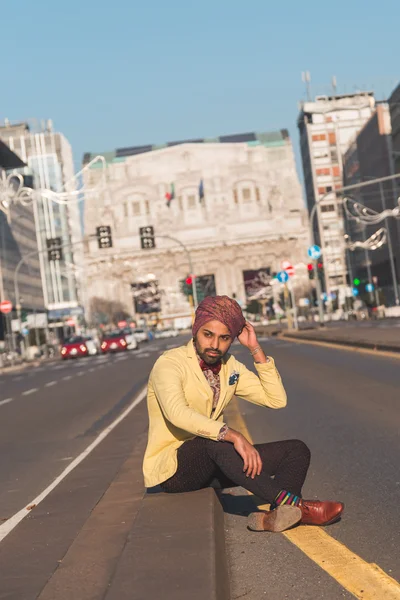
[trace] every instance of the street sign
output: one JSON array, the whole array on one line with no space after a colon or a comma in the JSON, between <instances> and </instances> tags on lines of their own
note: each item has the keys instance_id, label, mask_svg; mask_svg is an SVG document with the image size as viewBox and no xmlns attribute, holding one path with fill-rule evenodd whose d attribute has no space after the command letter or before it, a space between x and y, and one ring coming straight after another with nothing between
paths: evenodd
<instances>
[{"instance_id":1,"label":"street sign","mask_svg":"<svg viewBox=\"0 0 400 600\"><path fill-rule=\"evenodd\" d=\"M355 286L352 290L353 296L357 296L359 295L359 291Z\"/></svg>"},{"instance_id":2,"label":"street sign","mask_svg":"<svg viewBox=\"0 0 400 600\"><path fill-rule=\"evenodd\" d=\"M70 318L66 320L66 324L71 327L75 326L75 320L72 318Z\"/></svg>"},{"instance_id":3,"label":"street sign","mask_svg":"<svg viewBox=\"0 0 400 600\"><path fill-rule=\"evenodd\" d=\"M127 322L126 320L122 320L117 323L117 324L119 328L123 328L127 326Z\"/></svg>"},{"instance_id":4,"label":"street sign","mask_svg":"<svg viewBox=\"0 0 400 600\"><path fill-rule=\"evenodd\" d=\"M290 267L288 266L285 270L286 272L290 277L294 275L295 274L295 270L294 266L291 265Z\"/></svg>"},{"instance_id":5,"label":"street sign","mask_svg":"<svg viewBox=\"0 0 400 600\"><path fill-rule=\"evenodd\" d=\"M285 270L278 272L276 277L281 283L285 283L289 280L289 276L286 270Z\"/></svg>"},{"instance_id":6,"label":"street sign","mask_svg":"<svg viewBox=\"0 0 400 600\"><path fill-rule=\"evenodd\" d=\"M0 303L0 312L7 314L11 312L13 307L13 306L11 302L12 301L6 300Z\"/></svg>"},{"instance_id":7,"label":"street sign","mask_svg":"<svg viewBox=\"0 0 400 600\"><path fill-rule=\"evenodd\" d=\"M373 292L375 288L373 284L372 283L368 283L367 285L366 283L366 291L370 293L372 293Z\"/></svg>"},{"instance_id":8,"label":"street sign","mask_svg":"<svg viewBox=\"0 0 400 600\"><path fill-rule=\"evenodd\" d=\"M307 253L310 258L314 260L315 260L319 259L322 254L322 252L321 248L317 245L314 245L309 247Z\"/></svg>"},{"instance_id":9,"label":"street sign","mask_svg":"<svg viewBox=\"0 0 400 600\"><path fill-rule=\"evenodd\" d=\"M288 272L286 273L290 276L293 276L295 272L295 269L292 264L288 261L283 261L281 264L282 270Z\"/></svg>"}]
</instances>

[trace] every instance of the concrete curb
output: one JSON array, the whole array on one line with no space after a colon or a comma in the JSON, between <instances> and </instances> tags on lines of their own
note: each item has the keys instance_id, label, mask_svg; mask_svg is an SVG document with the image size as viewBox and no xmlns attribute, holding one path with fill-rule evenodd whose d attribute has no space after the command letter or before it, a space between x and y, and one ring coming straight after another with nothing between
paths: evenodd
<instances>
[{"instance_id":1,"label":"concrete curb","mask_svg":"<svg viewBox=\"0 0 400 600\"><path fill-rule=\"evenodd\" d=\"M385 343L378 343L359 340L345 340L341 338L333 337L314 336L309 334L299 334L299 335L288 333L284 333L280 336L286 339L301 340L319 342L329 344L341 345L351 347L355 347L385 352L389 352L400 353L400 346L393 345Z\"/></svg>"},{"instance_id":2,"label":"concrete curb","mask_svg":"<svg viewBox=\"0 0 400 600\"><path fill-rule=\"evenodd\" d=\"M211 487L199 491L181 494L148 494L144 499L119 562L116 572L105 600L142 600L146 598L162 598L168 600L230 600L229 574L225 546L224 513L215 491Z\"/></svg>"}]
</instances>

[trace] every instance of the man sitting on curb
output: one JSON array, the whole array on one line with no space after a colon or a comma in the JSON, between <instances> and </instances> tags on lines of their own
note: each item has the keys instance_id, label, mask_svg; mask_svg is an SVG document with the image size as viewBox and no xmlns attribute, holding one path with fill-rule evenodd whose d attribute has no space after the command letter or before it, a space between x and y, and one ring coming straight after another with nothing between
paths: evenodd
<instances>
[{"instance_id":1,"label":"man sitting on curb","mask_svg":"<svg viewBox=\"0 0 400 600\"><path fill-rule=\"evenodd\" d=\"M245 320L237 302L226 296L206 297L197 308L193 329L193 338L188 345L167 351L156 362L150 375L148 389L149 432L143 467L146 487L159 486L167 493L189 492L207 487L216 479L222 487L241 486L272 505L270 511L252 513L247 524L251 530L282 531L298 523L313 525L327 525L339 519L344 507L343 503L302 500L301 492L310 462L310 450L301 440L289 440L252 445L241 433L227 426L223 420L223 412L234 395L264 407L278 409L286 406L286 394L273 359L265 355L258 342L253 326ZM246 347L254 358L258 377L227 352L237 335L240 344Z\"/></svg>"}]
</instances>

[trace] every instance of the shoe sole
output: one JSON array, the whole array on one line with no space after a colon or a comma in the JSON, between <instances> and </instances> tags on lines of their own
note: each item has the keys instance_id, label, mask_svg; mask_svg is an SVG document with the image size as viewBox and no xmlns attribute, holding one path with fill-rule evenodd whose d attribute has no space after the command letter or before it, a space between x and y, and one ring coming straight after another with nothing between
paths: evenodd
<instances>
[{"instance_id":1,"label":"shoe sole","mask_svg":"<svg viewBox=\"0 0 400 600\"><path fill-rule=\"evenodd\" d=\"M258 531L281 532L288 529L301 521L302 515L300 507L283 505L270 512L259 512L251 513L248 517L248 528L252 531Z\"/></svg>"}]
</instances>

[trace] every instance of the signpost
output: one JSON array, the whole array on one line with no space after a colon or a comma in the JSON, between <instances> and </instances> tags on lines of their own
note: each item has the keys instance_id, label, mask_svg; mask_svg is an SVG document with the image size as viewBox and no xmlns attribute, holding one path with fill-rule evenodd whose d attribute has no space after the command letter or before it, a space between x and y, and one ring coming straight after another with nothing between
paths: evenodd
<instances>
[{"instance_id":1,"label":"signpost","mask_svg":"<svg viewBox=\"0 0 400 600\"><path fill-rule=\"evenodd\" d=\"M4 313L2 314L7 314L11 312L13 307L13 306L11 302L12 301L6 300L0 303L0 312Z\"/></svg>"},{"instance_id":2,"label":"signpost","mask_svg":"<svg viewBox=\"0 0 400 600\"><path fill-rule=\"evenodd\" d=\"M321 248L317 245L313 245L309 247L307 253L310 259L311 258L313 260L317 260L321 257L322 253L322 252Z\"/></svg>"},{"instance_id":3,"label":"signpost","mask_svg":"<svg viewBox=\"0 0 400 600\"><path fill-rule=\"evenodd\" d=\"M286 270L284 270L277 273L276 277L280 283L284 283L285 284L289 280L289 276Z\"/></svg>"}]
</instances>

